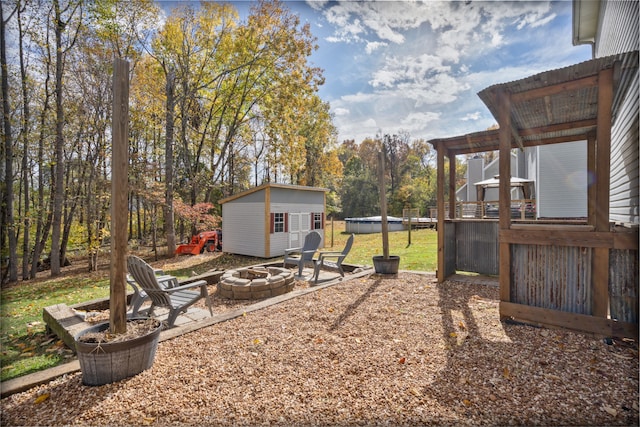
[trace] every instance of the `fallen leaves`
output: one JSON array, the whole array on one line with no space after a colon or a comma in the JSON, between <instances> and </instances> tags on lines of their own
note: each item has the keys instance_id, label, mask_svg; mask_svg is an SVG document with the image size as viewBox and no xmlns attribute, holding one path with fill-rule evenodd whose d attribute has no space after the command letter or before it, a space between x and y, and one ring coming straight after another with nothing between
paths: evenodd
<instances>
[{"instance_id":1,"label":"fallen leaves","mask_svg":"<svg viewBox=\"0 0 640 427\"><path fill-rule=\"evenodd\" d=\"M272 425L428 425L436 423L462 425L638 425L638 365L631 360L611 356L608 352L618 346L617 354L628 355L635 351L621 345L608 346L593 337L567 332L560 335L566 351L559 349L556 331L541 335L541 329L499 322L498 288L449 282L439 286L433 279L402 273L395 279L355 279L300 297L159 344L154 368L112 386L84 387L77 373L2 400L2 425ZM52 395L39 406L32 403L43 393ZM421 316L399 315L399 308ZM415 292L428 282L432 289Z\"/></svg>"},{"instance_id":2,"label":"fallen leaves","mask_svg":"<svg viewBox=\"0 0 640 427\"><path fill-rule=\"evenodd\" d=\"M48 393L44 393L35 398L34 403L35 404L40 404L49 399L50 398L50 394Z\"/></svg>"}]
</instances>

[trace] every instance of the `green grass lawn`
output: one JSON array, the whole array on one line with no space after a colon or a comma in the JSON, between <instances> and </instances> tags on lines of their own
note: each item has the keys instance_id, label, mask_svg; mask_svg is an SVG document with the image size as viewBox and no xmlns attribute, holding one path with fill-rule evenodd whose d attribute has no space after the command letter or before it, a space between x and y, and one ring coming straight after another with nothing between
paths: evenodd
<instances>
[{"instance_id":1,"label":"green grass lawn","mask_svg":"<svg viewBox=\"0 0 640 427\"><path fill-rule=\"evenodd\" d=\"M75 357L73 352L54 336L47 335L42 317L43 307L61 303L71 305L109 296L109 270L94 273L66 275L53 279L44 278L26 282L21 282L2 290L0 296L0 382L61 364ZM390 254L400 256L400 270L435 271L437 263L437 234L433 229L412 230L410 246L408 231L389 233ZM345 261L346 264L372 266L372 256L382 255L382 233L356 234L352 249ZM170 270L166 272L181 279L190 276L193 272L200 274L215 268L222 269L261 263L262 259L225 254L213 260L203 257L203 262L181 270ZM331 222L326 225L324 250L341 251L349 235L344 232L344 221L334 221L332 232ZM80 265L83 260L76 260Z\"/></svg>"}]
</instances>

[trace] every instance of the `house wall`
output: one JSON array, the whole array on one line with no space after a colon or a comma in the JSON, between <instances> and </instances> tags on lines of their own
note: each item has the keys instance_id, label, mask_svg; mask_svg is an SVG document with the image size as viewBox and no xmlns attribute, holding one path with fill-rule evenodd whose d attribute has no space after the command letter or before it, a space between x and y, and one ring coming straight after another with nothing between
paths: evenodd
<instances>
[{"instance_id":1,"label":"house wall","mask_svg":"<svg viewBox=\"0 0 640 427\"><path fill-rule=\"evenodd\" d=\"M636 66L636 72L632 80L618 82L624 94L621 99L614 101L614 119L612 127L611 156L610 219L616 222L635 224L640 224L639 199L639 158L638 139L639 117L638 98L639 90L637 64L627 64L627 66ZM602 1L601 6L599 23L594 51L597 58L639 49L639 13L640 3L636 1Z\"/></svg>"},{"instance_id":2,"label":"house wall","mask_svg":"<svg viewBox=\"0 0 640 427\"><path fill-rule=\"evenodd\" d=\"M222 214L223 252L260 257L265 257L265 227L269 227L265 222L265 190L260 190L229 202L222 204Z\"/></svg>"},{"instance_id":3,"label":"house wall","mask_svg":"<svg viewBox=\"0 0 640 427\"><path fill-rule=\"evenodd\" d=\"M636 50L639 48L639 1L615 1L607 0L601 2L600 9L600 18L596 35L595 50L595 57L598 58L615 54Z\"/></svg>"},{"instance_id":4,"label":"house wall","mask_svg":"<svg viewBox=\"0 0 640 427\"><path fill-rule=\"evenodd\" d=\"M587 218L587 141L574 142L542 146L536 147L538 160L537 165L536 197L537 213L539 218Z\"/></svg>"}]
</instances>

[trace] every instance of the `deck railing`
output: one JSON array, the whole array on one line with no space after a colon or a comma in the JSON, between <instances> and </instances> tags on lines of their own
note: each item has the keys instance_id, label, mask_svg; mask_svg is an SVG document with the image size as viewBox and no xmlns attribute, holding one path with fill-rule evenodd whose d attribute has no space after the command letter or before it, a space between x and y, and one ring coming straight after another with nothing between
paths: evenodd
<instances>
[{"instance_id":1,"label":"deck railing","mask_svg":"<svg viewBox=\"0 0 640 427\"><path fill-rule=\"evenodd\" d=\"M498 207L499 203L496 199L495 201L470 201L466 202L460 201L456 203L455 219L485 219L498 218L499 214ZM536 203L534 199L513 199L510 204L511 210L511 219L532 220L537 219L536 210ZM429 208L430 218L437 218L437 208ZM448 202L445 205L445 217L449 218Z\"/></svg>"}]
</instances>

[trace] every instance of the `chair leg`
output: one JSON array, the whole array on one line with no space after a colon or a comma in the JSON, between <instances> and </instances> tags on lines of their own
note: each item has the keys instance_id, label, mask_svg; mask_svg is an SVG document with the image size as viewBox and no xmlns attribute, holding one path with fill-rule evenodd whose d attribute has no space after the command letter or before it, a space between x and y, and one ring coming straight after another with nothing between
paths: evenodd
<instances>
[{"instance_id":1,"label":"chair leg","mask_svg":"<svg viewBox=\"0 0 640 427\"><path fill-rule=\"evenodd\" d=\"M138 312L144 300L144 299L135 294L132 298L131 307L132 305L132 316L135 317L138 315Z\"/></svg>"},{"instance_id":2,"label":"chair leg","mask_svg":"<svg viewBox=\"0 0 640 427\"><path fill-rule=\"evenodd\" d=\"M168 324L168 328L172 328L173 327L177 317L179 314L181 310L177 309L178 310L171 309L167 320Z\"/></svg>"},{"instance_id":3,"label":"chair leg","mask_svg":"<svg viewBox=\"0 0 640 427\"><path fill-rule=\"evenodd\" d=\"M314 264L314 283L317 283L319 278L319 274L323 261L316 261Z\"/></svg>"},{"instance_id":4,"label":"chair leg","mask_svg":"<svg viewBox=\"0 0 640 427\"><path fill-rule=\"evenodd\" d=\"M298 276L302 276L303 266L304 268L304 262L302 261L300 261L298 265Z\"/></svg>"}]
</instances>

